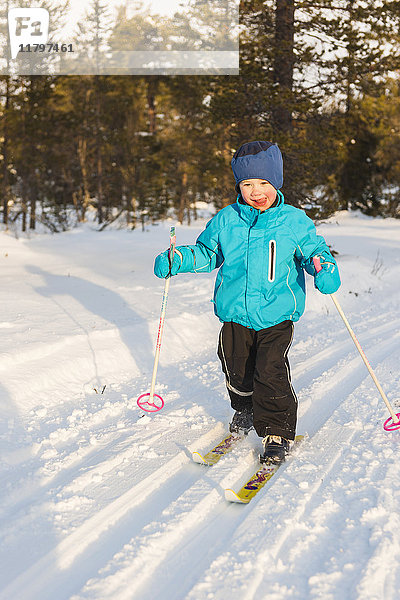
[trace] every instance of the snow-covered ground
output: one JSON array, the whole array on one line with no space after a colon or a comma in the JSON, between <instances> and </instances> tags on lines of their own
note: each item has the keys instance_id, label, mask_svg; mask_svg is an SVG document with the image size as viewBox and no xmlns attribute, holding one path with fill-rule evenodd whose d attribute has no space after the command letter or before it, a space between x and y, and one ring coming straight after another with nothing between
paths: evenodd
<instances>
[{"instance_id":1,"label":"snow-covered ground","mask_svg":"<svg viewBox=\"0 0 400 600\"><path fill-rule=\"evenodd\" d=\"M260 442L255 433L211 469L192 463L190 451L210 449L226 429L231 414L216 353L219 324L212 311L211 299L214 275L182 275L172 279L156 391L164 396L166 407L155 415L145 415L136 405L137 396L149 389L163 284L152 275L153 256L168 245L169 222L140 231L95 231L88 226L58 235L38 235L18 240L5 233L0 234L0 329L0 419L0 600L90 600L327 599L393 600L400 596L400 432L385 433L382 427L388 413L333 304L309 284L307 312L296 326L291 358L294 385L299 399L299 432L309 434L304 444L249 505L230 505L224 499L223 488L238 485L255 469ZM399 356L400 222L340 213L318 228L338 254L343 284L337 295L391 402L400 407ZM177 228L178 243L192 243L205 222Z\"/></svg>"}]
</instances>

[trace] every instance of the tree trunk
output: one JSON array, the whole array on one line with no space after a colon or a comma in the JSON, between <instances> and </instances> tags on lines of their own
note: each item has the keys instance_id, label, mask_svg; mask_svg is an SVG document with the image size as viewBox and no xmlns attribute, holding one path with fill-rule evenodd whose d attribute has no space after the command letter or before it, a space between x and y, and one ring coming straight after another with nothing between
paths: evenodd
<instances>
[{"instance_id":1,"label":"tree trunk","mask_svg":"<svg viewBox=\"0 0 400 600\"><path fill-rule=\"evenodd\" d=\"M273 124L277 132L282 132L286 133L290 131L292 127L292 111L291 107L292 101L293 75L295 61L294 46L294 0L277 0L275 12L275 42L274 65L274 80L278 94L273 112Z\"/></svg>"},{"instance_id":2,"label":"tree trunk","mask_svg":"<svg viewBox=\"0 0 400 600\"><path fill-rule=\"evenodd\" d=\"M86 221L86 211L88 207L90 200L90 195L88 179L87 156L87 140L81 136L78 140L78 146L77 150L82 177L83 197L81 192L79 195L80 205L78 214L80 223Z\"/></svg>"},{"instance_id":3,"label":"tree trunk","mask_svg":"<svg viewBox=\"0 0 400 600\"><path fill-rule=\"evenodd\" d=\"M133 194L130 201L130 206L128 202L128 212L127 210L128 218L128 224L131 225L132 230L136 228L137 214L137 202L136 198ZM132 209L132 219L129 218L130 211L130 207Z\"/></svg>"},{"instance_id":4,"label":"tree trunk","mask_svg":"<svg viewBox=\"0 0 400 600\"><path fill-rule=\"evenodd\" d=\"M346 38L347 56L347 65L346 100L346 113L349 114L352 109L353 91L352 87L357 76L355 64L355 55L357 48L357 35L354 23L354 0L348 0L347 6L348 18L348 26Z\"/></svg>"},{"instance_id":5,"label":"tree trunk","mask_svg":"<svg viewBox=\"0 0 400 600\"><path fill-rule=\"evenodd\" d=\"M345 43L347 51L347 70L346 93L346 111L345 115L346 129L349 133L348 139L346 144L347 154L346 161L342 166L340 192L340 199L339 210L349 210L351 202L352 186L351 178L353 171L353 165L351 159L352 154L354 150L352 135L354 128L352 127L353 105L353 85L356 77L355 56L357 48L357 36L354 23L354 0L347 0L347 27Z\"/></svg>"},{"instance_id":6,"label":"tree trunk","mask_svg":"<svg viewBox=\"0 0 400 600\"><path fill-rule=\"evenodd\" d=\"M28 136L28 152L31 157L36 157L37 152L36 131L33 127L32 123L35 123L34 117L37 116L37 105L36 100L38 91L37 90L39 81L38 76L30 76L30 89L28 107L28 118L29 130L30 132ZM27 218L29 209L29 229L35 230L37 193L38 188L37 183L37 177L36 168L37 162L35 158L30 166L29 170L28 185L28 193L25 197L26 201L25 213Z\"/></svg>"},{"instance_id":7,"label":"tree trunk","mask_svg":"<svg viewBox=\"0 0 400 600\"><path fill-rule=\"evenodd\" d=\"M101 116L100 114L101 110L100 101L101 85L99 76L97 74L95 77L96 102L95 135L96 143L97 167L96 180L98 216L98 223L102 224L104 219L103 208L103 192L102 179L103 175L102 154L102 144L101 121Z\"/></svg>"},{"instance_id":8,"label":"tree trunk","mask_svg":"<svg viewBox=\"0 0 400 600\"><path fill-rule=\"evenodd\" d=\"M83 135L78 138L78 143L77 150L80 167L82 175L83 197L81 192L76 198L80 200L81 202L79 217L79 222L85 222L86 218L86 211L89 205L90 201L89 170L88 146L87 139L88 123L89 103L92 92L92 87L86 91L85 98L85 104L83 110Z\"/></svg>"},{"instance_id":9,"label":"tree trunk","mask_svg":"<svg viewBox=\"0 0 400 600\"><path fill-rule=\"evenodd\" d=\"M104 219L103 208L103 169L102 162L101 149L98 145L97 152L97 186L98 208L98 224L102 224Z\"/></svg>"},{"instance_id":10,"label":"tree trunk","mask_svg":"<svg viewBox=\"0 0 400 600\"><path fill-rule=\"evenodd\" d=\"M8 165L9 161L8 150L9 146L8 125L8 113L10 102L10 77L6 76L6 81L5 104L3 117L4 121L3 132L4 137L2 153L3 155L3 180L2 184L3 192L2 190L3 202L3 222L7 227L8 223L8 203L10 198L9 177Z\"/></svg>"},{"instance_id":11,"label":"tree trunk","mask_svg":"<svg viewBox=\"0 0 400 600\"><path fill-rule=\"evenodd\" d=\"M180 201L178 215L178 222L183 223L185 207L186 205L186 196L187 178L186 165L182 174L181 182L181 186Z\"/></svg>"},{"instance_id":12,"label":"tree trunk","mask_svg":"<svg viewBox=\"0 0 400 600\"><path fill-rule=\"evenodd\" d=\"M29 227L31 230L35 230L36 224L36 185L33 185L33 188L31 189L30 208Z\"/></svg>"},{"instance_id":13,"label":"tree trunk","mask_svg":"<svg viewBox=\"0 0 400 600\"><path fill-rule=\"evenodd\" d=\"M189 199L186 194L186 198L187 216L187 220L189 227L191 224L191 206L190 199Z\"/></svg>"},{"instance_id":14,"label":"tree trunk","mask_svg":"<svg viewBox=\"0 0 400 600\"><path fill-rule=\"evenodd\" d=\"M147 101L148 109L149 129L149 133L153 135L156 133L156 110L155 97L157 90L158 84L158 80L150 76L147 83Z\"/></svg>"},{"instance_id":15,"label":"tree trunk","mask_svg":"<svg viewBox=\"0 0 400 600\"><path fill-rule=\"evenodd\" d=\"M27 194L27 187L25 179L23 179L22 186L22 197L21 201L22 215L22 232L26 232L27 224L27 204L26 200Z\"/></svg>"}]
</instances>

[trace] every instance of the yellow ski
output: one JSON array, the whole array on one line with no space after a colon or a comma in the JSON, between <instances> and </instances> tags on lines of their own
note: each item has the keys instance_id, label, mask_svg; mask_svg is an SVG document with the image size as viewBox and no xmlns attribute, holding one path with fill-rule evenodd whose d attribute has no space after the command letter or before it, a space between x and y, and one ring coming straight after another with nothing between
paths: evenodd
<instances>
[{"instance_id":1,"label":"yellow ski","mask_svg":"<svg viewBox=\"0 0 400 600\"><path fill-rule=\"evenodd\" d=\"M261 466L238 492L236 492L232 489L225 489L225 498L227 501L246 504L250 502L253 497L257 494L278 470L282 463L276 464L265 464ZM304 437L303 435L297 435L292 448L302 441Z\"/></svg>"},{"instance_id":2,"label":"yellow ski","mask_svg":"<svg viewBox=\"0 0 400 600\"><path fill-rule=\"evenodd\" d=\"M195 450L192 454L192 458L194 462L208 466L212 466L218 462L222 456L232 451L232 450L236 443L244 438L240 435L236 433L230 433L219 443L206 454L204 456Z\"/></svg>"}]
</instances>

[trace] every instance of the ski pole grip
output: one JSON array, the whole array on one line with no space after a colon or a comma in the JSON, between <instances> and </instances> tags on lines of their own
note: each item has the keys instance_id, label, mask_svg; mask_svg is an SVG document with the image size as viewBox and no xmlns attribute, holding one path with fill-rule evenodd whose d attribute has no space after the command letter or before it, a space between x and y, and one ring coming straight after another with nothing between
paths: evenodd
<instances>
[{"instance_id":1,"label":"ski pole grip","mask_svg":"<svg viewBox=\"0 0 400 600\"><path fill-rule=\"evenodd\" d=\"M175 251L176 241L175 227L171 227L170 230L170 247L168 253L169 267L169 272L166 278L170 278L171 277L171 273Z\"/></svg>"},{"instance_id":2,"label":"ski pole grip","mask_svg":"<svg viewBox=\"0 0 400 600\"><path fill-rule=\"evenodd\" d=\"M316 256L314 257L313 258L313 262L315 269L317 273L321 271L322 269L320 259L320 257Z\"/></svg>"}]
</instances>

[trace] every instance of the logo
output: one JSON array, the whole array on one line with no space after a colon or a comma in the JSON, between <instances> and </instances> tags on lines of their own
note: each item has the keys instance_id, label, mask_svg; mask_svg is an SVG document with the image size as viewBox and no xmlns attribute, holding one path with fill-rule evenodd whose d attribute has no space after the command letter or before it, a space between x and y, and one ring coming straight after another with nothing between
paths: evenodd
<instances>
[{"instance_id":1,"label":"logo","mask_svg":"<svg viewBox=\"0 0 400 600\"><path fill-rule=\"evenodd\" d=\"M43 8L13 8L8 11L8 19L9 33L11 45L11 58L15 59L22 47L28 44L46 44L48 39L49 21L49 12Z\"/></svg>"}]
</instances>

